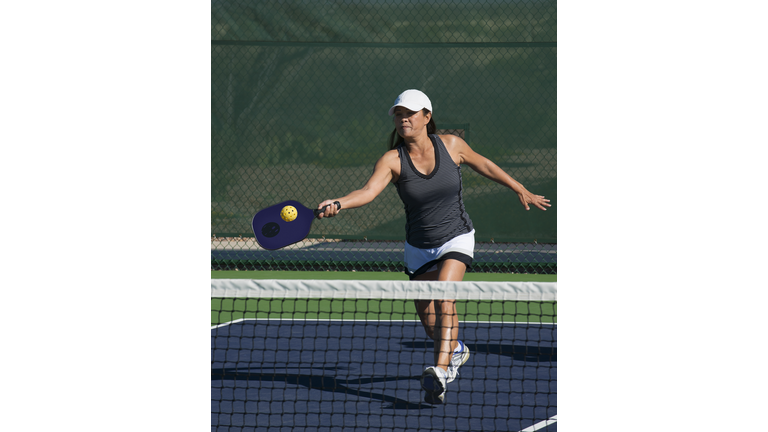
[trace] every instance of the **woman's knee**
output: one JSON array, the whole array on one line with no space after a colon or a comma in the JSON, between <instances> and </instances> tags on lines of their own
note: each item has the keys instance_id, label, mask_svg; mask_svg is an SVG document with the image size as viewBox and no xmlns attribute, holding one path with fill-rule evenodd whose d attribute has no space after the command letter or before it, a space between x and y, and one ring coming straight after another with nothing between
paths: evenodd
<instances>
[{"instance_id":1,"label":"woman's knee","mask_svg":"<svg viewBox=\"0 0 768 432\"><path fill-rule=\"evenodd\" d=\"M452 315L456 313L456 307L455 300L435 300L435 309L444 315Z\"/></svg>"}]
</instances>

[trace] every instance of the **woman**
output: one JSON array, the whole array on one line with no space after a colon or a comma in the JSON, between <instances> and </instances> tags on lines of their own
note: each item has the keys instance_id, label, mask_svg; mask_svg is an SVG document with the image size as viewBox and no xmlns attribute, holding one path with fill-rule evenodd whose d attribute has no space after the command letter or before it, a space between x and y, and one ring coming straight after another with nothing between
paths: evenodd
<instances>
[{"instance_id":1,"label":"woman","mask_svg":"<svg viewBox=\"0 0 768 432\"><path fill-rule=\"evenodd\" d=\"M531 204L542 210L550 206L548 199L531 193L491 161L472 150L464 140L454 135L437 135L430 99L419 90L407 90L398 96L388 114L394 118L395 129L390 138L390 149L375 164L374 172L363 188L342 197L321 202L317 208L329 207L317 217L334 217L343 209L356 208L369 203L380 194L389 182L395 185L406 210L406 234L405 255L406 273L415 280L462 281L467 267L472 263L474 244L474 228L463 204L460 165L465 164L480 174L513 190L527 211ZM416 308L427 335L435 342L435 366L426 367L420 382L426 393L425 400L430 403L443 403L447 384L456 378L459 367L469 359L469 349L458 339L459 323L454 300L416 300ZM341 206L332 205L337 200Z\"/></svg>"}]
</instances>

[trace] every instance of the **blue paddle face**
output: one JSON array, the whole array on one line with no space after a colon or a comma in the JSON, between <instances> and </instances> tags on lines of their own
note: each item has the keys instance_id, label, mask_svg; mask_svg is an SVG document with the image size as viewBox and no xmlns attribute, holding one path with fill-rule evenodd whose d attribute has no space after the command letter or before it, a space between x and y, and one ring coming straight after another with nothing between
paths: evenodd
<instances>
[{"instance_id":1,"label":"blue paddle face","mask_svg":"<svg viewBox=\"0 0 768 432\"><path fill-rule=\"evenodd\" d=\"M315 218L314 211L304 206L300 202L290 200L269 207L260 211L253 217L252 224L252 228L257 240L258 244L265 249L274 250L296 243L306 238L310 231L311 225ZM281 212L285 206L292 206L296 208L298 214L295 220L288 222L282 219Z\"/></svg>"}]
</instances>

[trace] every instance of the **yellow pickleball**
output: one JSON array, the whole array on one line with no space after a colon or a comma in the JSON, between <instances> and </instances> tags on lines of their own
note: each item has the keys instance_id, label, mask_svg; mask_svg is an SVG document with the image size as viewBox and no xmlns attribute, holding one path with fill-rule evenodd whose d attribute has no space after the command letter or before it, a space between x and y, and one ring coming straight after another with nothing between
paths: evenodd
<instances>
[{"instance_id":1,"label":"yellow pickleball","mask_svg":"<svg viewBox=\"0 0 768 432\"><path fill-rule=\"evenodd\" d=\"M280 215L283 220L287 222L290 222L296 219L298 215L297 209L293 206L286 206L282 208Z\"/></svg>"}]
</instances>

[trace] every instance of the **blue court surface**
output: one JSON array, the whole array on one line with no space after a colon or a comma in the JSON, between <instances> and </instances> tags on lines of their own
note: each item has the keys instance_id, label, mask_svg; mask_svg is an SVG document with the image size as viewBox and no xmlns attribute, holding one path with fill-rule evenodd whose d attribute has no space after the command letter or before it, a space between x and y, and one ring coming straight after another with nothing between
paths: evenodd
<instances>
[{"instance_id":1,"label":"blue court surface","mask_svg":"<svg viewBox=\"0 0 768 432\"><path fill-rule=\"evenodd\" d=\"M409 431L413 430L470 431L556 431L557 399L557 324L461 322L460 337L471 350L469 361L461 368L459 377L449 384L444 405L431 405L425 402L419 379L424 368L433 365L433 344L417 321L289 320L252 319L215 326L211 331L212 354L211 389L212 431Z\"/></svg>"}]
</instances>

